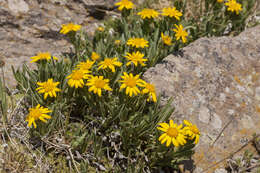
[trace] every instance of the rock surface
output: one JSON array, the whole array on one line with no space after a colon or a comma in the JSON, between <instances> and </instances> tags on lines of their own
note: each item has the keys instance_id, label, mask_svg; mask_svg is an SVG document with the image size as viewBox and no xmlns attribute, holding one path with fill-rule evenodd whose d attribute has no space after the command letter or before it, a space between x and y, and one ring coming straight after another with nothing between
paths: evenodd
<instances>
[{"instance_id":1,"label":"rock surface","mask_svg":"<svg viewBox=\"0 0 260 173\"><path fill-rule=\"evenodd\" d=\"M92 34L101 22L94 18L103 19L106 15L105 11L113 10L113 6L116 0L0 0L0 60L5 62L5 66L4 68L7 84L12 87L16 85L15 81L12 75L11 66L18 68L25 62L29 62L31 57L35 55L39 52L49 52L53 55L59 57L60 53L70 51L71 46L63 35L58 33L62 24L70 22L82 25L84 30ZM104 11L99 11L100 8Z\"/></svg>"},{"instance_id":2,"label":"rock surface","mask_svg":"<svg viewBox=\"0 0 260 173\"><path fill-rule=\"evenodd\" d=\"M194 160L198 170L204 170L213 164L227 156L248 142L252 137L253 133L260 132L260 25L245 31L238 36L234 37L204 38L199 39L183 49L175 55L170 55L164 59L161 63L150 69L144 75L145 79L155 85L158 93L162 95L161 99L164 104L171 96L174 99L173 104L175 111L172 116L175 121L179 123L186 119L197 125L201 132L201 137L194 156ZM224 166L222 161L222 163L205 172L212 172L218 167Z\"/></svg>"}]
</instances>

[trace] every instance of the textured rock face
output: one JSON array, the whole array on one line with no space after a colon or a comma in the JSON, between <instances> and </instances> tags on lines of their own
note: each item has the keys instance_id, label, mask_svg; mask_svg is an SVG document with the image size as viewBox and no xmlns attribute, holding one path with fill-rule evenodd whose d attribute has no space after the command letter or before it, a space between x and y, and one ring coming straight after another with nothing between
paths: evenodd
<instances>
[{"instance_id":1,"label":"textured rock face","mask_svg":"<svg viewBox=\"0 0 260 173\"><path fill-rule=\"evenodd\" d=\"M197 151L194 157L196 166L202 170L227 156L251 139L254 132L260 132L260 26L249 29L236 37L202 38L184 48L176 55L170 55L164 59L161 63L150 69L144 75L147 81L155 84L158 93L162 94L162 98L163 103L171 97L174 99L173 105L176 109L172 116L173 119L179 123L186 119L197 125L201 132L201 136L199 144L196 149Z\"/></svg>"},{"instance_id":2,"label":"textured rock face","mask_svg":"<svg viewBox=\"0 0 260 173\"><path fill-rule=\"evenodd\" d=\"M70 22L82 25L84 30L90 33L90 34L94 32L96 27L99 25L100 21L93 19L95 18L102 19L106 13L104 12L100 12L96 9L103 9L103 11L107 11L112 10L115 0L37 0L0 0L0 60L5 62L5 74L8 86L15 86L15 81L12 75L11 66L18 68L25 62L29 62L31 57L35 55L39 52L45 52L47 51L58 57L61 53L70 51L71 46L63 35L58 33L62 24Z\"/></svg>"}]
</instances>

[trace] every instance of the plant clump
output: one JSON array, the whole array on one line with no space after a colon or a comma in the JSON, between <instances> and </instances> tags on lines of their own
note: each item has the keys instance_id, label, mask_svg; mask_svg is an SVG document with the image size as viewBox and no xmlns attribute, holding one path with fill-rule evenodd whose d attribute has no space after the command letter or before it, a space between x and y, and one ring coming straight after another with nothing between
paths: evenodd
<instances>
[{"instance_id":1,"label":"plant clump","mask_svg":"<svg viewBox=\"0 0 260 173\"><path fill-rule=\"evenodd\" d=\"M175 1L168 7L160 9L154 9L148 6L138 8L134 3L128 0L121 0L115 4L121 14L120 18L108 20L103 26L98 28L92 38L82 29L81 25L70 23L62 25L60 33L65 35L74 47L74 51L58 59L49 53L40 53L31 58L37 67L34 71L25 64L22 70L12 71L18 83L17 89L22 93L31 107L26 118L29 127L34 126L30 129L31 135L42 138L58 133L62 133L68 145L71 146L69 154L77 153L82 159L73 160L74 169L83 172L98 170L117 172L154 172L166 169L179 170L179 165L182 161L191 159L195 145L199 143L200 133L199 127L185 119L181 125L169 119L175 109L171 105L171 98L165 106L160 106L160 95L157 91L155 85L144 80L143 75L146 70L160 62L167 55L179 49L205 34L217 36L223 34L228 24L232 23L232 31L240 31L243 24L237 22L243 19L242 5L234 0L222 1L211 0L206 4L216 17L212 23L202 23L196 23L194 19L188 20L185 16L185 4L181 1ZM221 27L212 24L217 21L223 21Z\"/></svg>"}]
</instances>

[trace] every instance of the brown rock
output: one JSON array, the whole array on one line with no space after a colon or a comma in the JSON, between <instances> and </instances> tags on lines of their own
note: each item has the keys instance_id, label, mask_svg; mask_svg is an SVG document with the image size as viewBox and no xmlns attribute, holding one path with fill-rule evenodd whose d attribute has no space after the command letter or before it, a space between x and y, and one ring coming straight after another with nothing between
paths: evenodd
<instances>
[{"instance_id":1,"label":"brown rock","mask_svg":"<svg viewBox=\"0 0 260 173\"><path fill-rule=\"evenodd\" d=\"M192 43L188 46L184 48L176 55L170 55L164 59L161 63L149 69L145 74L145 79L155 85L158 93L162 95L161 99L163 103L171 97L174 99L173 105L176 109L172 116L175 121L179 123L186 119L197 125L201 132L201 137L194 158L197 167L204 169L220 160L233 152L251 139L254 132L260 132L260 115L259 111L260 103L259 96L260 76L260 26L255 27L245 31L236 37L202 38ZM217 165L211 172L221 165Z\"/></svg>"},{"instance_id":2,"label":"brown rock","mask_svg":"<svg viewBox=\"0 0 260 173\"><path fill-rule=\"evenodd\" d=\"M93 33L98 25L96 24L101 22L97 20L93 20L89 13L85 3L97 7L101 6L105 9L112 8L113 4L112 0L107 1L103 0L94 1L82 0L76 0L72 1L64 0L8 0L4 1L0 1L0 60L5 62L4 73L5 71L6 82L8 86L15 87L16 83L12 74L11 67L19 68L23 63L27 63L31 66L34 65L29 63L31 57L35 55L39 52L45 52L47 51L58 57L61 53L70 51L71 45L67 42L66 37L59 33L62 24L70 22L82 25L82 28L89 33ZM0 69L0 75L2 73Z\"/></svg>"}]
</instances>

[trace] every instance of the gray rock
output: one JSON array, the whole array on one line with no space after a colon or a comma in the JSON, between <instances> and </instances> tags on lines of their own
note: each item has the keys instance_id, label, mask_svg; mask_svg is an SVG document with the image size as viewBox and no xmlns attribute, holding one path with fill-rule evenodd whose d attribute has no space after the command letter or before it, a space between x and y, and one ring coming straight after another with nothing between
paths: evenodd
<instances>
[{"instance_id":1,"label":"gray rock","mask_svg":"<svg viewBox=\"0 0 260 173\"><path fill-rule=\"evenodd\" d=\"M29 11L29 7L27 3L23 0L8 0L8 6L11 11L12 12L16 14L19 13L27 13Z\"/></svg>"},{"instance_id":2,"label":"gray rock","mask_svg":"<svg viewBox=\"0 0 260 173\"><path fill-rule=\"evenodd\" d=\"M167 56L161 63L151 68L144 74L145 80L154 84L157 90L162 96L161 100L163 105L171 97L173 97L173 104L175 111L171 118L178 122L186 119L197 125L201 132L201 139L196 149L194 160L197 166L204 169L216 162L227 156L238 148L251 138L254 133L260 130L260 106L259 97L260 75L260 25L247 30L235 37L203 38L197 40L181 50L179 54Z\"/></svg>"}]
</instances>

